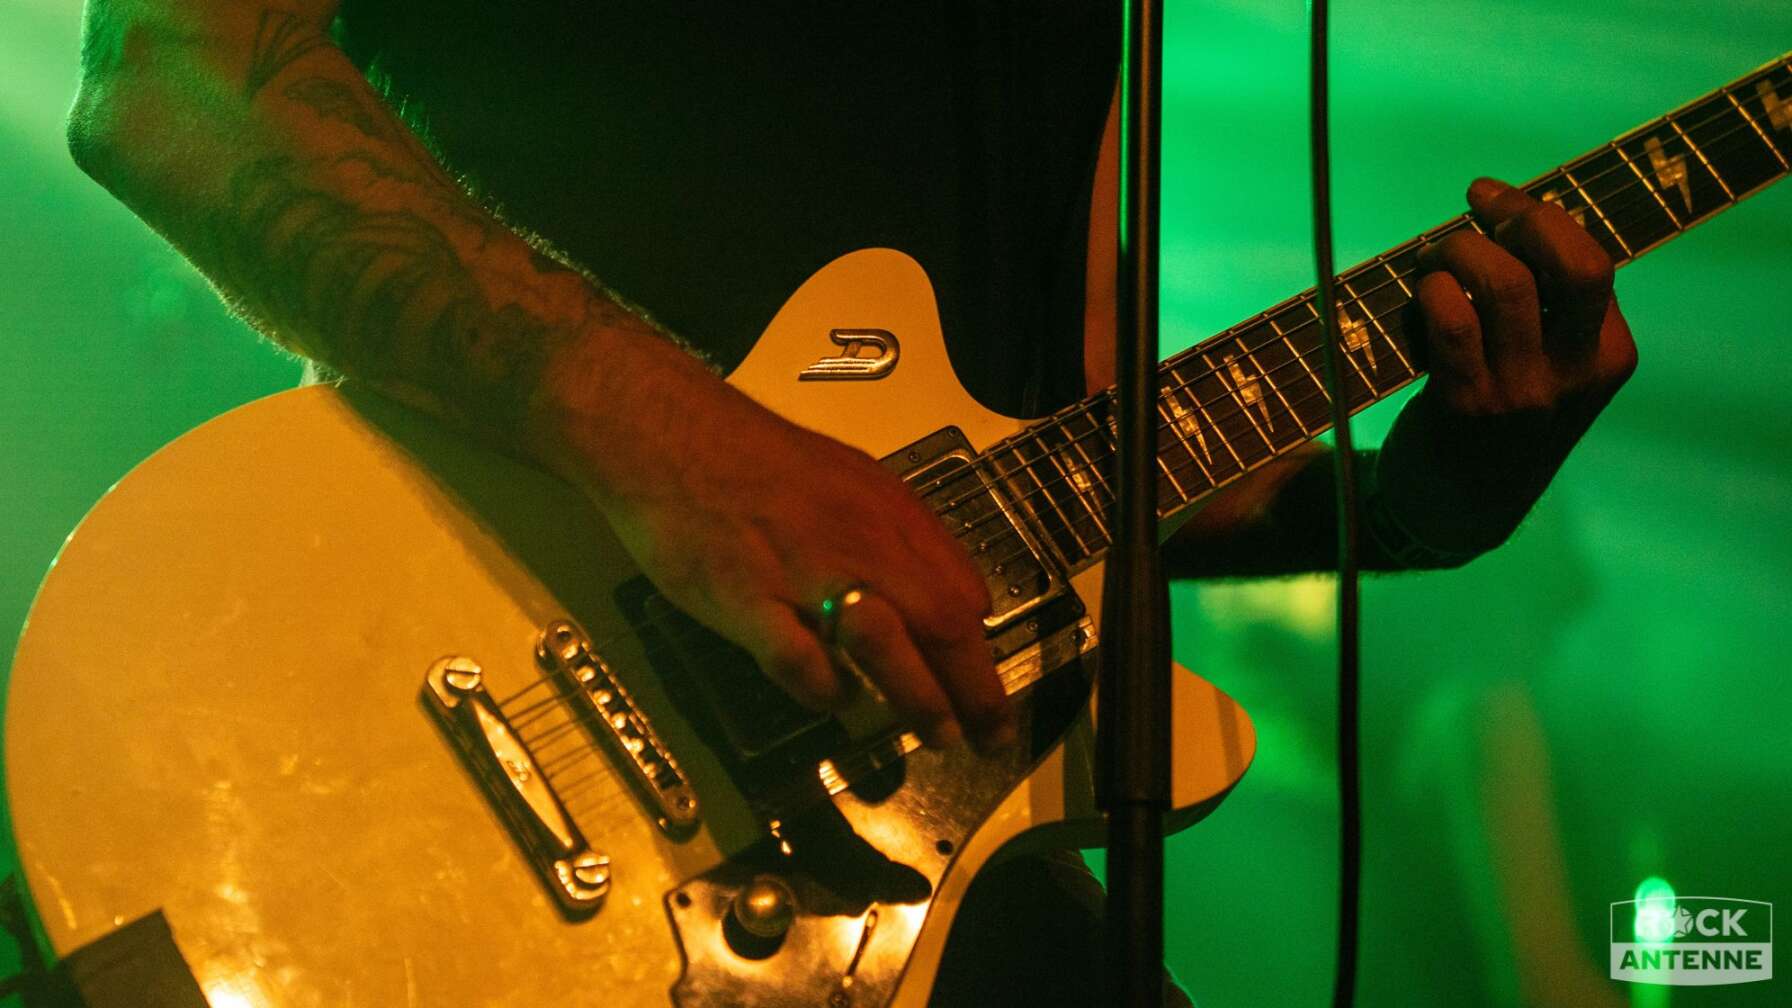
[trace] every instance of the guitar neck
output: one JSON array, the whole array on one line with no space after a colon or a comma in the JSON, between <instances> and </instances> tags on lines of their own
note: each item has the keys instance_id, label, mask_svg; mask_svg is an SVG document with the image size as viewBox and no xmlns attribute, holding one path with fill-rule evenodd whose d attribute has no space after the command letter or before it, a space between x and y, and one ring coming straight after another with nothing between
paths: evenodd
<instances>
[{"instance_id":1,"label":"guitar neck","mask_svg":"<svg viewBox=\"0 0 1792 1008\"><path fill-rule=\"evenodd\" d=\"M1563 206L1621 266L1785 176L1792 165L1792 59L1791 53L1522 186L1531 196ZM1311 289L1166 360L1160 367L1158 482L1160 520L1168 521L1251 470L1318 437L1330 428L1330 401L1322 377L1322 346L1315 291ZM1098 560L1111 542L1114 389L1110 388L1051 416L984 452L984 469L1037 519L1037 530L1072 570ZM1464 228L1481 230L1477 221L1465 214L1342 273L1336 286L1343 387L1352 414L1397 392L1424 372L1411 332L1420 247Z\"/></svg>"}]
</instances>

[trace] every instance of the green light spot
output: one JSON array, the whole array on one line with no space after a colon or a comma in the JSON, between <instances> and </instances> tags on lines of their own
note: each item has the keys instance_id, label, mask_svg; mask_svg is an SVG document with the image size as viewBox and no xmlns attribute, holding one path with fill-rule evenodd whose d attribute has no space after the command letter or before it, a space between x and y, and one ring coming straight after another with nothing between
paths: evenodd
<instances>
[{"instance_id":1,"label":"green light spot","mask_svg":"<svg viewBox=\"0 0 1792 1008\"><path fill-rule=\"evenodd\" d=\"M1666 880L1652 875L1638 884L1633 897L1636 901L1633 931L1638 943L1660 947L1670 944L1674 940L1676 901L1674 889Z\"/></svg>"}]
</instances>

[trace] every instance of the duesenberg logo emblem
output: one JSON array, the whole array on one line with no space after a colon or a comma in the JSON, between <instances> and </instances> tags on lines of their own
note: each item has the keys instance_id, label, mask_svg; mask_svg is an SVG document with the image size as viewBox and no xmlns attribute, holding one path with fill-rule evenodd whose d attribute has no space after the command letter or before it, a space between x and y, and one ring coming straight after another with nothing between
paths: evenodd
<instances>
[{"instance_id":1,"label":"duesenberg logo emblem","mask_svg":"<svg viewBox=\"0 0 1792 1008\"><path fill-rule=\"evenodd\" d=\"M829 334L830 339L842 348L840 355L824 357L802 370L798 377L800 381L873 380L884 377L893 371L897 363L900 351L897 339L891 332L879 329L834 329Z\"/></svg>"}]
</instances>

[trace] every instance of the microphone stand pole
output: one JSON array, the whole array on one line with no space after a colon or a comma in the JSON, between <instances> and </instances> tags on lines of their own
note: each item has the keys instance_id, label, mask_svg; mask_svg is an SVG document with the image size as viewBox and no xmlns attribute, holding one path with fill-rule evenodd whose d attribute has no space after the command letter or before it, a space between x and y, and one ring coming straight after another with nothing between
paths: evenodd
<instances>
[{"instance_id":1,"label":"microphone stand pole","mask_svg":"<svg viewBox=\"0 0 1792 1008\"><path fill-rule=\"evenodd\" d=\"M1164 995L1163 942L1163 820L1169 804L1169 659L1167 633L1167 594L1158 551L1157 494L1158 244L1162 27L1162 0L1127 0L1123 57L1117 347L1118 389L1117 503L1111 524L1114 540L1105 575L1097 739L1097 799L1108 820L1106 956L1111 1004L1128 1008L1162 1008Z\"/></svg>"}]
</instances>

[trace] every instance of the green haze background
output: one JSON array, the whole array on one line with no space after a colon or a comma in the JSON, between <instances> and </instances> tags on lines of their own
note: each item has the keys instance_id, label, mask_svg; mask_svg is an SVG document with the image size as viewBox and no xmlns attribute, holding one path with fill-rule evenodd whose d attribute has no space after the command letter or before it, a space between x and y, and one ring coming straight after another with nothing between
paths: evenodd
<instances>
[{"instance_id":1,"label":"green haze background","mask_svg":"<svg viewBox=\"0 0 1792 1008\"><path fill-rule=\"evenodd\" d=\"M1787 1004L1792 980L1715 990L1628 989L1604 980L1607 905L1657 875L1685 894L1738 896L1792 905L1792 689L1785 678L1792 613L1792 408L1783 395L1792 374L1792 183L1770 191L1623 271L1618 287L1643 349L1643 366L1511 546L1458 572L1372 579L1365 586L1366 877L1362 995L1364 1004ZM75 83L79 5L69 0L9 0L0 10L0 474L0 640L11 644L53 551L88 506L132 464L201 420L297 381L298 365L225 316L203 279L68 161L60 124ZM1340 262L1355 262L1459 211L1466 182L1484 172L1520 182L1792 48L1792 5L1783 0L1547 2L1536 0L1345 2L1334 11L1334 133ZM1319 578L1175 588L1176 654L1236 696L1257 719L1260 749L1254 769L1215 816L1171 842L1169 960L1204 1006L1319 1005L1329 996L1335 885L1331 583ZM1294 0L1172 1L1169 13L1164 275L1166 353L1211 334L1310 284L1304 95L1304 6ZM1359 421L1369 441L1386 429L1394 408L1384 405Z\"/></svg>"}]
</instances>

